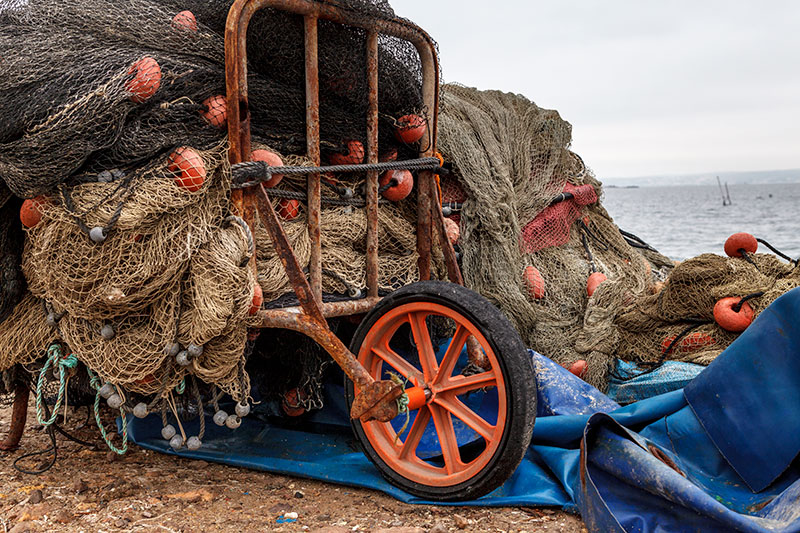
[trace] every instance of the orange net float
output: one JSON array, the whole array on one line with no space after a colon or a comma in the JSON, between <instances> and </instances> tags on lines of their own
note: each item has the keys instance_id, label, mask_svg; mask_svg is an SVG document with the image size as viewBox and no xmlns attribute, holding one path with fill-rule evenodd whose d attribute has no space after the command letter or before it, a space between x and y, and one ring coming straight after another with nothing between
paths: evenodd
<instances>
[{"instance_id":1,"label":"orange net float","mask_svg":"<svg viewBox=\"0 0 800 533\"><path fill-rule=\"evenodd\" d=\"M278 207L277 214L285 220L292 220L298 217L300 213L300 202L295 199L281 199L278 203Z\"/></svg>"},{"instance_id":2,"label":"orange net float","mask_svg":"<svg viewBox=\"0 0 800 533\"><path fill-rule=\"evenodd\" d=\"M225 96L221 95L218 95L207 98L202 104L206 109L200 113L206 122L213 126L221 129L226 127L227 123L227 106Z\"/></svg>"},{"instance_id":3,"label":"orange net float","mask_svg":"<svg viewBox=\"0 0 800 533\"><path fill-rule=\"evenodd\" d=\"M588 364L587 361L581 359L576 361L569 366L568 371L579 378L583 378L588 368Z\"/></svg>"},{"instance_id":4,"label":"orange net float","mask_svg":"<svg viewBox=\"0 0 800 533\"><path fill-rule=\"evenodd\" d=\"M205 165L199 153L190 147L183 146L174 151L169 157L168 162L168 170L174 174L174 182L181 188L191 192L196 192L203 186L206 175Z\"/></svg>"},{"instance_id":5,"label":"orange net float","mask_svg":"<svg viewBox=\"0 0 800 533\"><path fill-rule=\"evenodd\" d=\"M160 67L157 61L151 57L145 57L132 64L128 72L129 75L133 74L133 78L126 81L124 87L130 94L130 99L135 103L141 103L147 100L155 94L159 88L162 75Z\"/></svg>"},{"instance_id":6,"label":"orange net float","mask_svg":"<svg viewBox=\"0 0 800 533\"><path fill-rule=\"evenodd\" d=\"M188 10L180 12L174 16L171 23L173 27L180 30L184 30L192 32L197 32L198 26L196 18L192 12Z\"/></svg>"},{"instance_id":7,"label":"orange net float","mask_svg":"<svg viewBox=\"0 0 800 533\"><path fill-rule=\"evenodd\" d=\"M444 218L444 222L446 234L451 244L455 245L458 241L460 237L460 229L458 224L454 221L448 218Z\"/></svg>"},{"instance_id":8,"label":"orange net float","mask_svg":"<svg viewBox=\"0 0 800 533\"><path fill-rule=\"evenodd\" d=\"M754 312L751 306L745 301L738 297L727 297L719 300L715 305L713 311L714 318L718 325L727 331L737 333L743 331L753 322Z\"/></svg>"},{"instance_id":9,"label":"orange net float","mask_svg":"<svg viewBox=\"0 0 800 533\"><path fill-rule=\"evenodd\" d=\"M297 388L293 388L284 393L281 404L282 410L289 416L295 417L303 415L306 411L301 402L307 399L307 394L301 389Z\"/></svg>"},{"instance_id":10,"label":"orange net float","mask_svg":"<svg viewBox=\"0 0 800 533\"><path fill-rule=\"evenodd\" d=\"M254 292L250 307L248 311L249 315L255 315L260 309L263 302L263 291L259 283L254 284Z\"/></svg>"},{"instance_id":11,"label":"orange net float","mask_svg":"<svg viewBox=\"0 0 800 533\"><path fill-rule=\"evenodd\" d=\"M364 161L365 151L362 142L355 140L346 141L346 146L349 152L345 153L332 153L329 158L330 162L335 165L343 165L360 164Z\"/></svg>"},{"instance_id":12,"label":"orange net float","mask_svg":"<svg viewBox=\"0 0 800 533\"><path fill-rule=\"evenodd\" d=\"M661 345L662 349L662 353L666 353L672 345L672 351L684 354L687 354L699 351L710 346L716 345L716 340L709 335L701 332L694 332L682 338L673 346L676 337L672 336L665 337L662 341Z\"/></svg>"},{"instance_id":13,"label":"orange net float","mask_svg":"<svg viewBox=\"0 0 800 533\"><path fill-rule=\"evenodd\" d=\"M607 280L607 276L600 272L594 272L588 277L587 284L587 293L590 298L597 289L600 284Z\"/></svg>"},{"instance_id":14,"label":"orange net float","mask_svg":"<svg viewBox=\"0 0 800 533\"><path fill-rule=\"evenodd\" d=\"M532 266L527 266L524 271L523 278L530 297L534 299L542 299L545 295L545 283L538 269Z\"/></svg>"},{"instance_id":15,"label":"orange net float","mask_svg":"<svg viewBox=\"0 0 800 533\"><path fill-rule=\"evenodd\" d=\"M28 199L24 200L20 209L20 220L23 225L28 228L36 227L43 217L43 210L44 206L47 202L47 198L44 196L38 196L32 199Z\"/></svg>"},{"instance_id":16,"label":"orange net float","mask_svg":"<svg viewBox=\"0 0 800 533\"><path fill-rule=\"evenodd\" d=\"M406 144L410 144L418 142L426 132L427 126L425 119L419 115L413 114L409 114L401 117L396 121L395 137L400 141Z\"/></svg>"},{"instance_id":17,"label":"orange net float","mask_svg":"<svg viewBox=\"0 0 800 533\"><path fill-rule=\"evenodd\" d=\"M724 245L724 252L730 257L742 257L742 251L752 254L756 252L758 248L758 242L754 236L745 232L739 232L731 235L726 241Z\"/></svg>"},{"instance_id":18,"label":"orange net float","mask_svg":"<svg viewBox=\"0 0 800 533\"><path fill-rule=\"evenodd\" d=\"M379 178L379 184L382 188L394 180L395 184L384 190L381 193L386 199L397 202L406 198L411 192L413 188L414 182L413 176L409 170L389 170Z\"/></svg>"},{"instance_id":19,"label":"orange net float","mask_svg":"<svg viewBox=\"0 0 800 533\"><path fill-rule=\"evenodd\" d=\"M262 149L252 151L252 155L251 157L253 161L261 161L266 162L269 166L274 167L283 166L284 163L279 155L273 152ZM283 177L283 174L273 174L268 181L263 183L264 187L269 188L274 187L279 184Z\"/></svg>"}]
</instances>

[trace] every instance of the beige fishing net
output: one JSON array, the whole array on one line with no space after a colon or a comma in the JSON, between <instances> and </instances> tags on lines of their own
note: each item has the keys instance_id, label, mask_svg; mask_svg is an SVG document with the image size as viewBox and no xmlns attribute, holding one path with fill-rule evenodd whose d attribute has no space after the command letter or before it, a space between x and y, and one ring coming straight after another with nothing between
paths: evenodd
<instances>
[{"instance_id":1,"label":"beige fishing net","mask_svg":"<svg viewBox=\"0 0 800 533\"><path fill-rule=\"evenodd\" d=\"M713 307L720 298L731 296L741 297L764 292L750 301L756 315L780 294L798 285L798 269L771 256L755 255L755 266L740 258L726 258L708 254L686 261L673 270L674 263L630 234L621 233L601 204L602 186L577 155L570 151L571 126L554 111L542 109L520 95L448 85L444 88L439 147L455 176L442 178L443 206L456 208L452 217L460 224L463 272L466 284L494 302L512 321L528 346L568 367L580 359L589 363L581 377L604 390L617 358L655 364L670 359L707 364L737 337L714 323ZM589 296L589 278L596 271L607 278Z\"/></svg>"}]
</instances>

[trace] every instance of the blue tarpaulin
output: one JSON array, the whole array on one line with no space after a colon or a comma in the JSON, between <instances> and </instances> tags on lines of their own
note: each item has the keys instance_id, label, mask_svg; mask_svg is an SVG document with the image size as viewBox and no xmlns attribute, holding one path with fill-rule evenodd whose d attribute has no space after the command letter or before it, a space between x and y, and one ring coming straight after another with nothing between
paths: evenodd
<instances>
[{"instance_id":1,"label":"blue tarpaulin","mask_svg":"<svg viewBox=\"0 0 800 533\"><path fill-rule=\"evenodd\" d=\"M800 533L800 326L800 288L777 299L720 357L685 388L622 407L543 356L533 354L539 385L539 410L532 443L522 464L503 486L479 499L457 505L508 506L557 506L580 512L590 531L707 531ZM409 503L423 503L386 482L358 448L348 423L341 390L330 389L326 408L303 426L290 426L248 418L235 433L208 423L204 446L196 452L181 451L179 455L240 466L376 489ZM175 454L160 437L160 420L155 417L132 421L128 429L133 440L143 447Z\"/></svg>"}]
</instances>

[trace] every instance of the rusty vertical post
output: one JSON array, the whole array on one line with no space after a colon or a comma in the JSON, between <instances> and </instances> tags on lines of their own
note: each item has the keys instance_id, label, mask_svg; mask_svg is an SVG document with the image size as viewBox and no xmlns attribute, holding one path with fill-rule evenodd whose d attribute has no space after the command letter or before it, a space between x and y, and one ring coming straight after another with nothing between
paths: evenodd
<instances>
[{"instance_id":1,"label":"rusty vertical post","mask_svg":"<svg viewBox=\"0 0 800 533\"><path fill-rule=\"evenodd\" d=\"M366 258L366 277L369 297L378 296L378 171L369 171L367 175L366 200L367 229ZM367 35L367 70L368 92L367 139L367 163L376 163L378 159L378 35L376 31L369 31Z\"/></svg>"},{"instance_id":2,"label":"rusty vertical post","mask_svg":"<svg viewBox=\"0 0 800 533\"><path fill-rule=\"evenodd\" d=\"M26 385L22 384L17 384L16 386L9 432L5 440L0 441L0 450L5 451L9 451L17 449L25 428L30 391Z\"/></svg>"},{"instance_id":3,"label":"rusty vertical post","mask_svg":"<svg viewBox=\"0 0 800 533\"><path fill-rule=\"evenodd\" d=\"M417 191L418 199L417 213L418 217L417 235L418 265L421 280L428 280L431 276L432 218L433 198L437 197L432 171L420 171L418 175ZM438 75L435 57L423 43L414 43L419 51L423 73L423 100L428 108L426 110L428 127L420 142L424 149L420 155L424 157L432 157L435 152L434 142L438 119L437 111L438 107Z\"/></svg>"},{"instance_id":4,"label":"rusty vertical post","mask_svg":"<svg viewBox=\"0 0 800 533\"><path fill-rule=\"evenodd\" d=\"M320 149L319 82L318 53L318 20L315 14L304 16L305 36L306 117L307 155L314 165L319 166L321 161ZM307 223L311 240L311 249L309 270L312 293L320 306L322 301L321 235L320 230L321 193L320 174L308 174L307 183L308 202L307 209Z\"/></svg>"}]
</instances>

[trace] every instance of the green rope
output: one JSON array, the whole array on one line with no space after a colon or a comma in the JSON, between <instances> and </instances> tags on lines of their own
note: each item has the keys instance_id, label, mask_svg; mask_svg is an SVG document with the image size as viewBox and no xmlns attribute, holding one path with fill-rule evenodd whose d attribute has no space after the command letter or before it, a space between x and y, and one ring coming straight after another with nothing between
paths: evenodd
<instances>
[{"instance_id":1,"label":"green rope","mask_svg":"<svg viewBox=\"0 0 800 533\"><path fill-rule=\"evenodd\" d=\"M397 432L395 436L394 443L396 444L401 434L404 433L408 426L410 421L410 413L408 408L409 402L408 394L404 392L396 399L399 414L405 414L405 420L403 425ZM405 387L408 381L403 379L399 375L392 372L388 372L391 381Z\"/></svg>"},{"instance_id":2,"label":"green rope","mask_svg":"<svg viewBox=\"0 0 800 533\"><path fill-rule=\"evenodd\" d=\"M109 449L118 454L122 455L126 453L128 449L127 417L122 407L119 408L122 421L122 447L118 448L112 443L100 418L100 400L101 396L99 391L101 387L100 379L87 367L87 372L90 379L90 386L96 390L96 394L94 404L94 410L95 420L103 438Z\"/></svg>"},{"instance_id":3,"label":"green rope","mask_svg":"<svg viewBox=\"0 0 800 533\"><path fill-rule=\"evenodd\" d=\"M67 371L76 367L78 362L77 358L72 353L62 357L61 346L54 344L48 348L48 356L44 366L40 372L37 382L36 397L36 405L37 421L45 427L52 425L55 421L66 393L66 385L68 380ZM47 419L43 411L44 397L44 389L45 377L47 372L51 366L59 368L59 389L57 399L53 409L51 418Z\"/></svg>"},{"instance_id":4,"label":"green rope","mask_svg":"<svg viewBox=\"0 0 800 533\"><path fill-rule=\"evenodd\" d=\"M186 377L182 378L180 382L176 385L175 390L176 391L178 395L182 395L185 391L186 386L185 382L185 378Z\"/></svg>"}]
</instances>

